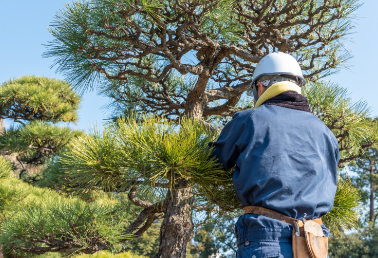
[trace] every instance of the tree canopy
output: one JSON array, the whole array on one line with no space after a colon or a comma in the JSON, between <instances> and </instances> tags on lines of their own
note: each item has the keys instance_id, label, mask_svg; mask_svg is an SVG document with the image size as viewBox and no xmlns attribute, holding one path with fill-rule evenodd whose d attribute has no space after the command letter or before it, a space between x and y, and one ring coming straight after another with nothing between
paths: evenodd
<instances>
[{"instance_id":1,"label":"tree canopy","mask_svg":"<svg viewBox=\"0 0 378 258\"><path fill-rule=\"evenodd\" d=\"M216 115L228 116L246 107L236 107L242 95L249 87L255 65L263 56L275 50L293 54L299 62L307 80L312 81L337 71L350 56L342 43L351 30L351 16L358 6L357 0L299 0L287 1L271 0L233 1L229 0L205 1L164 0L157 1L109 0L96 0L94 1L74 2L56 15L50 29L55 39L48 46L47 57L54 57L58 68L77 89L83 90L95 86L94 82L101 80L101 90L114 99L114 105L143 112L150 112L173 118L187 114L200 118Z\"/></svg>"},{"instance_id":2,"label":"tree canopy","mask_svg":"<svg viewBox=\"0 0 378 258\"><path fill-rule=\"evenodd\" d=\"M76 93L72 91L70 86L65 82L49 78L32 76L25 76L5 82L0 85L0 117L4 119L8 118L12 119L16 122L24 123L37 120L55 122L63 121L66 122L77 121L77 115L76 110L79 108L80 98Z\"/></svg>"},{"instance_id":3,"label":"tree canopy","mask_svg":"<svg viewBox=\"0 0 378 258\"><path fill-rule=\"evenodd\" d=\"M44 77L30 76L22 76L22 77L5 82L0 85L0 119L10 119L15 123L22 124L18 126L13 125L13 127L0 133L0 147L3 155L6 155L9 160L11 160L21 173L25 172L27 166L43 164L46 159L58 154L72 138L81 135L82 132L72 130L67 127L64 128L51 124L59 122L73 122L77 121L77 111L81 99L78 94L71 90L71 86L66 82Z\"/></svg>"}]
</instances>

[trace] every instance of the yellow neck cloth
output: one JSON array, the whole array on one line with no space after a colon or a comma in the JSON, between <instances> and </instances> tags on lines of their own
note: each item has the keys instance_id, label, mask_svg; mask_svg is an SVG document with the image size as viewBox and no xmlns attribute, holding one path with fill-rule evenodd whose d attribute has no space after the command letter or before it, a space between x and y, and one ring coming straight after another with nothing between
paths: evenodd
<instances>
[{"instance_id":1,"label":"yellow neck cloth","mask_svg":"<svg viewBox=\"0 0 378 258\"><path fill-rule=\"evenodd\" d=\"M262 105L265 101L287 91L294 91L300 94L301 94L301 88L297 85L294 83L287 81L283 81L274 84L267 89L258 99L256 103L255 108L257 108Z\"/></svg>"}]
</instances>

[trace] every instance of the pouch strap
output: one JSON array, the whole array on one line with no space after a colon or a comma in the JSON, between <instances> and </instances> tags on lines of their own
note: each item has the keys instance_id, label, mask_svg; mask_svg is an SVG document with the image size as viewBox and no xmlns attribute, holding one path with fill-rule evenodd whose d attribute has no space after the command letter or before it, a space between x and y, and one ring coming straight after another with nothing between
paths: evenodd
<instances>
[{"instance_id":1,"label":"pouch strap","mask_svg":"<svg viewBox=\"0 0 378 258\"><path fill-rule=\"evenodd\" d=\"M244 208L245 214L254 214L261 215L274 219L287 223L291 224L291 225L295 226L294 222L298 223L299 227L303 227L303 221L298 219L295 219L272 210L266 208L255 206L245 206ZM313 221L320 225L324 224L323 223L320 217L315 219L311 221Z\"/></svg>"}]
</instances>

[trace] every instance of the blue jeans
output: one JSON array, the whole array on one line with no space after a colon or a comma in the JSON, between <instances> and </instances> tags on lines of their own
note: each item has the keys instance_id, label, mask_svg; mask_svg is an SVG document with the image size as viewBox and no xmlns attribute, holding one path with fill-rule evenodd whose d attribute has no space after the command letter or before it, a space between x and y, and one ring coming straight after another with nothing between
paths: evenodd
<instances>
[{"instance_id":1,"label":"blue jeans","mask_svg":"<svg viewBox=\"0 0 378 258\"><path fill-rule=\"evenodd\" d=\"M237 258L271 258L275 257L282 258L293 258L292 247L292 233L293 229L292 225L260 215L250 214L247 214L240 216L235 226L235 231L238 245ZM323 232L328 238L329 234L329 230L322 224Z\"/></svg>"},{"instance_id":2,"label":"blue jeans","mask_svg":"<svg viewBox=\"0 0 378 258\"><path fill-rule=\"evenodd\" d=\"M271 258L275 257L282 258L292 258L293 256L292 251L292 247L291 242L277 242L273 241L269 242L263 241L265 242L249 242L247 241L239 246L237 253L237 258L266 258L271 257Z\"/></svg>"}]
</instances>

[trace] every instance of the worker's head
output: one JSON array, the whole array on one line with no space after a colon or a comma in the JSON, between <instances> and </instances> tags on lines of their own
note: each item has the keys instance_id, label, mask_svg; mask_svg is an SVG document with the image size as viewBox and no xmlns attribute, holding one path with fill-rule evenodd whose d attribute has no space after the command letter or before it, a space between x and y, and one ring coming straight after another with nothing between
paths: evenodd
<instances>
[{"instance_id":1,"label":"worker's head","mask_svg":"<svg viewBox=\"0 0 378 258\"><path fill-rule=\"evenodd\" d=\"M283 81L288 81L296 83L300 87L304 85L305 81L302 74L300 66L297 62L291 55L280 52L274 52L262 58L256 67L254 72L253 79L251 87L255 101L265 92L265 90L275 83Z\"/></svg>"},{"instance_id":2,"label":"worker's head","mask_svg":"<svg viewBox=\"0 0 378 258\"><path fill-rule=\"evenodd\" d=\"M301 82L296 76L290 75L278 75L272 76L266 75L268 76L261 76L259 80L256 82L254 87L256 88L257 98L255 96L254 101L256 105L257 100L267 89L269 87L276 83L283 81L287 81L292 82L300 86Z\"/></svg>"}]
</instances>

